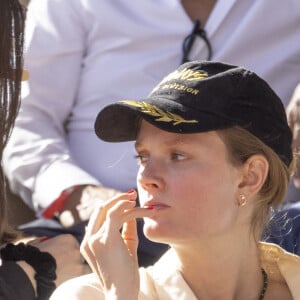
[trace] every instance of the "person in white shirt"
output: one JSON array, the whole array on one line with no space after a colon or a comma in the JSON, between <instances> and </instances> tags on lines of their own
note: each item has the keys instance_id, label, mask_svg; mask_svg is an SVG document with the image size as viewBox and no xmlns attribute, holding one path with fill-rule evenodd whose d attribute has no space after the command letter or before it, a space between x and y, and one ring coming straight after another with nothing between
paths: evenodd
<instances>
[{"instance_id":1,"label":"person in white shirt","mask_svg":"<svg viewBox=\"0 0 300 300\"><path fill-rule=\"evenodd\" d=\"M123 0L115 1L75 0L71 1L31 0L28 8L25 64L30 73L30 80L23 85L23 99L18 119L4 156L4 167L12 191L18 194L40 216L51 219L55 216L66 227L88 219L96 203L118 193L136 187L135 174L137 167L134 160L130 142L121 146L97 141L93 133L93 121L98 110L108 104L113 99L133 98L146 96L154 84L165 74L179 65L183 60L208 59L241 65L254 70L270 84L287 105L296 84L300 79L300 66L299 62L300 46L300 2L296 0L280 1L241 0L195 1L188 0L136 1L129 3ZM196 20L200 21L199 29L195 27ZM189 49L189 43L195 38Z\"/></svg>"}]
</instances>

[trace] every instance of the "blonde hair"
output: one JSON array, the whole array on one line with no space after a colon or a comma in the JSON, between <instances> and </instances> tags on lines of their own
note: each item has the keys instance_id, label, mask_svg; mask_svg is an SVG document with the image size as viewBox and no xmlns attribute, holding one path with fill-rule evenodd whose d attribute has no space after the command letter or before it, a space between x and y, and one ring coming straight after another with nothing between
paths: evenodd
<instances>
[{"instance_id":1,"label":"blonde hair","mask_svg":"<svg viewBox=\"0 0 300 300\"><path fill-rule=\"evenodd\" d=\"M288 167L273 150L252 134L246 130L238 126L235 126L227 129L219 130L218 133L226 145L229 155L229 159L234 165L239 166L246 162L249 157L256 154L261 154L266 158L269 164L269 169L267 177L258 195L258 199L256 207L252 217L251 224L254 231L261 233L269 220L271 208L276 208L281 204L286 193L287 192L289 180L293 172L295 164L295 160L294 159Z\"/></svg>"}]
</instances>

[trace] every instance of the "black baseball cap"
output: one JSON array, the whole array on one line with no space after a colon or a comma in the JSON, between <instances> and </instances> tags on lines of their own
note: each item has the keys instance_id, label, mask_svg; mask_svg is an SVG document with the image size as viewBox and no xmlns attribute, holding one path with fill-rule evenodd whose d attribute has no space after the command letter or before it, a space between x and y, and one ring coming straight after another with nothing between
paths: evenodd
<instances>
[{"instance_id":1,"label":"black baseball cap","mask_svg":"<svg viewBox=\"0 0 300 300\"><path fill-rule=\"evenodd\" d=\"M234 126L239 126L250 132L273 150L288 167L292 160L292 134L287 122L285 109L280 99L268 84L255 73L242 67L216 62L193 61L183 64L176 70L165 77L153 90L147 98L139 100L124 100L104 107L97 116L95 124L95 132L100 139L110 142L135 141L139 130L141 118L161 129L169 132L185 134L190 133L197 133L228 128Z\"/></svg>"}]
</instances>

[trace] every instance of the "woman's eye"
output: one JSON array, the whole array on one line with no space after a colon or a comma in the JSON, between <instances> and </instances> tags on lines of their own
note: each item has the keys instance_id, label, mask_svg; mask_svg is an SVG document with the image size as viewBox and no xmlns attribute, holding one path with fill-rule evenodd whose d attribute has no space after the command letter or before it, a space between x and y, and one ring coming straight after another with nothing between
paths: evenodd
<instances>
[{"instance_id":1,"label":"woman's eye","mask_svg":"<svg viewBox=\"0 0 300 300\"><path fill-rule=\"evenodd\" d=\"M138 163L142 164L146 162L148 158L147 157L147 156L139 154L135 156L135 158L138 162Z\"/></svg>"},{"instance_id":2,"label":"woman's eye","mask_svg":"<svg viewBox=\"0 0 300 300\"><path fill-rule=\"evenodd\" d=\"M177 161L183 160L187 157L185 155L178 153L172 153L171 155L171 159Z\"/></svg>"}]
</instances>

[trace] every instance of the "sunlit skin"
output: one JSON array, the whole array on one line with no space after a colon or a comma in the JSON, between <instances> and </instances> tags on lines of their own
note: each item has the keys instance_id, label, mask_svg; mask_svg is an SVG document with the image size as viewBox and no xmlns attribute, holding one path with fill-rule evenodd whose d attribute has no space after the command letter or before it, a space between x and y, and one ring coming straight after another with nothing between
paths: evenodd
<instances>
[{"instance_id":1,"label":"sunlit skin","mask_svg":"<svg viewBox=\"0 0 300 300\"><path fill-rule=\"evenodd\" d=\"M163 131L143 121L136 143L136 150L140 166L137 177L137 182L141 206L146 206L154 211L153 216L145 219L144 231L150 239L171 243L185 242L195 239L199 240L226 234L226 232L232 232L233 227L237 226L239 221L238 214L239 210L236 201L239 191L239 187L242 177L240 169L233 166L229 160L225 144L215 131L195 134L176 134Z\"/></svg>"},{"instance_id":2,"label":"sunlit skin","mask_svg":"<svg viewBox=\"0 0 300 300\"><path fill-rule=\"evenodd\" d=\"M266 172L265 160L260 157L255 157L245 164L238 166L233 165L229 158L229 154L225 145L219 134L215 131L192 134L179 134L163 131L143 120L136 142L136 150L140 166L137 177L137 183L141 207L147 207L152 211L152 215L145 218L144 232L149 239L156 241L167 243L174 249L178 257L178 267L187 282L197 295L209 297L210 291L215 290L215 298L222 297L228 299L234 298L232 291L238 291L237 299L256 299L261 283L259 256L255 239L251 232L251 215L253 211L255 196L264 180ZM236 202L240 193L246 193L249 198L247 209L241 209ZM250 263L252 267L251 272L248 267ZM241 270L248 270L247 275ZM212 277L205 274L214 274Z\"/></svg>"},{"instance_id":3,"label":"sunlit skin","mask_svg":"<svg viewBox=\"0 0 300 300\"><path fill-rule=\"evenodd\" d=\"M136 142L136 150L140 166L137 177L137 183L141 207L147 207L152 211L152 215L145 218L144 232L149 239L156 241L167 243L172 246L178 256L178 268L195 293L201 295L219 285L215 296L228 295L243 286L242 291L249 289L249 282L255 283L255 288L249 299L256 299L261 283L259 262L256 242L251 232L250 220L254 201L249 201L246 209L242 209L236 204L240 193L249 192L254 198L263 180L263 172L257 171L265 164L258 159L250 168L248 164L234 166L229 159L229 154L223 141L216 131L192 134L178 134L162 131L143 120ZM250 262L253 268L245 277L240 275ZM213 278L204 274L214 274ZM221 268L226 273L220 272ZM241 299L245 296L242 292Z\"/></svg>"},{"instance_id":4,"label":"sunlit skin","mask_svg":"<svg viewBox=\"0 0 300 300\"><path fill-rule=\"evenodd\" d=\"M138 299L140 287L137 253L138 239L135 219L144 218L145 222L144 231L149 239L170 244L172 263L181 274L198 299L229 299L258 300L262 287L262 280L260 256L256 238L251 229L251 218L257 199L257 195L265 181L268 171L268 163L264 156L257 154L250 156L243 164L233 165L224 142L219 133L215 131L193 134L176 134L163 131L143 120L136 142L136 149L139 166L137 182L141 207L136 206L137 193L133 190L116 196L96 209L92 215L86 230L86 234L81 247L81 252L99 279L107 300L111 296L120 299ZM270 280L265 300L291 299L288 288ZM241 193L247 198L247 205L242 207L236 202ZM95 300L99 298L98 291L93 289Z\"/></svg>"}]
</instances>

